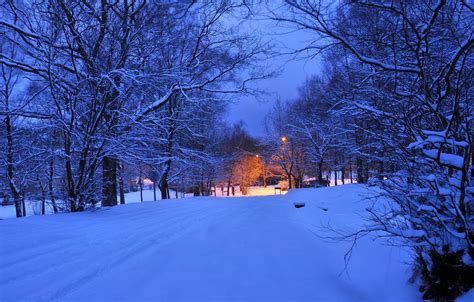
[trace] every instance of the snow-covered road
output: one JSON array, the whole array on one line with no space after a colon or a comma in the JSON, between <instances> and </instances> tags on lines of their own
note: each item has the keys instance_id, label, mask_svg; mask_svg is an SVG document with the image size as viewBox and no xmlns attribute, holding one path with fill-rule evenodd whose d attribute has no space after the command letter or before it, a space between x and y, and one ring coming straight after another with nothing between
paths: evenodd
<instances>
[{"instance_id":1,"label":"snow-covered road","mask_svg":"<svg viewBox=\"0 0 474 302\"><path fill-rule=\"evenodd\" d=\"M367 238L361 241L354 252L348 273L341 274L344 267L343 257L351 242L330 242L320 237L328 234L320 227L330 222L333 227L354 228L361 223L360 215L367 204L360 197L368 192L361 186L352 185L333 188L298 190L283 196L228 198L194 198L126 205L94 212L30 217L0 221L0 301L26 300L31 301L230 301L417 301L419 296L414 285L408 284L409 268L402 263L409 260L407 253L400 248L388 247ZM293 201L305 201L307 206L298 210L293 207Z\"/></svg>"}]
</instances>

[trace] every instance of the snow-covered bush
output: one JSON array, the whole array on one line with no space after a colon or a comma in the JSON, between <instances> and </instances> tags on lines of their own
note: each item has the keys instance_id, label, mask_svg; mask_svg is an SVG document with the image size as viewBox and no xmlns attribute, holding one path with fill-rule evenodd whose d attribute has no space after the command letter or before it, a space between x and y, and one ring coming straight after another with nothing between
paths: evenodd
<instances>
[{"instance_id":1,"label":"snow-covered bush","mask_svg":"<svg viewBox=\"0 0 474 302\"><path fill-rule=\"evenodd\" d=\"M473 37L474 19L473 8L465 1L343 1L339 5L329 6L323 1L287 1L284 12L275 11L273 16L278 21L292 24L299 29L315 32L321 40L311 44L303 51L331 49L332 63L336 72L331 79L338 83L339 97L332 110L354 117L353 131L357 137L353 149L364 157L380 158L383 165L389 164L389 169L383 173L388 179L380 183L385 200L391 201L391 206L370 211L374 221L363 231L391 238L392 242L412 246L416 258L414 271L421 273L421 289L427 298L451 300L474 285L474 232L472 166L474 133L473 128Z\"/></svg>"}]
</instances>

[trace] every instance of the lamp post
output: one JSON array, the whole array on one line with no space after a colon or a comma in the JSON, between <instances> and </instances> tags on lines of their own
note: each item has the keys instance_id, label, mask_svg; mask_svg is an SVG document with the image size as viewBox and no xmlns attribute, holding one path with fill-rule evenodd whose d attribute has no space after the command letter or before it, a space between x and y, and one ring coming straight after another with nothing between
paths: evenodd
<instances>
[{"instance_id":1,"label":"lamp post","mask_svg":"<svg viewBox=\"0 0 474 302\"><path fill-rule=\"evenodd\" d=\"M281 140L282 146L283 158L282 158L284 162L284 167L283 167L287 174L288 179L289 189L293 188L292 187L292 172L291 172L293 167L291 162L287 164L287 160L291 161L289 154L290 151L287 148L286 143L288 142L288 138L286 136L282 136L280 140Z\"/></svg>"}]
</instances>

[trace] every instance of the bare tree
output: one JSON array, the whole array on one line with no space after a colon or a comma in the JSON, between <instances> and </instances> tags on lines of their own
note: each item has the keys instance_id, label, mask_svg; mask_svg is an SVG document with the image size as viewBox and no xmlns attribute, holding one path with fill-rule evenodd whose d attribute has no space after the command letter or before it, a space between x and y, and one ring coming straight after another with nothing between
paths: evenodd
<instances>
[{"instance_id":1,"label":"bare tree","mask_svg":"<svg viewBox=\"0 0 474 302\"><path fill-rule=\"evenodd\" d=\"M193 111L196 105L213 104L231 94L249 93L248 82L267 77L270 72L262 72L257 60L266 56L269 47L251 34L235 30L227 20L247 14L248 2L206 1L202 3L127 1L112 2L103 0L93 5L82 1L32 1L19 3L4 1L1 5L3 18L0 24L5 41L22 53L18 58L5 52L0 53L0 65L40 82L47 88L45 103L14 111L17 116L39 119L52 126L49 132L60 138L61 151L55 146L49 150L48 160L54 160L52 167L61 165L61 170L56 169L70 211L80 211L100 203L104 206L116 206L118 193L119 163L158 165L164 165L161 181L162 193L169 198L168 179L173 178L171 159L180 148L174 142L194 133L196 128L185 129L187 120L197 118L181 111ZM166 144L155 143L161 138L152 137L166 128ZM154 155L146 144L147 140L163 149ZM221 110L221 106L207 107L210 112ZM199 156L200 150L196 150L187 157ZM5 115L11 120L9 103ZM17 181L13 171L8 179ZM167 116L164 112L171 108L172 113ZM179 154L184 163L186 156Z\"/></svg>"}]
</instances>

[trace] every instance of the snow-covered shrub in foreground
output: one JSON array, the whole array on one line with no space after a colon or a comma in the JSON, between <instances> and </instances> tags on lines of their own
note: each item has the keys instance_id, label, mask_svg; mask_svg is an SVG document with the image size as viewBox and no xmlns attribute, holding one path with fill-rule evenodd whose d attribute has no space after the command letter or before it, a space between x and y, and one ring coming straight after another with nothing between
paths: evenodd
<instances>
[{"instance_id":1,"label":"snow-covered shrub in foreground","mask_svg":"<svg viewBox=\"0 0 474 302\"><path fill-rule=\"evenodd\" d=\"M354 146L354 150L363 150L363 155L371 161L388 164L388 170L379 176L387 176L388 180L380 182L385 196L393 205L384 210L371 210L373 223L361 233L373 232L412 247L416 257L415 272L421 272L421 290L427 299L451 300L474 286L474 231L472 183L470 162L473 158L473 119L472 92L474 59L472 55L474 18L472 7L464 1L351 1L329 6L323 1L287 1L284 12L273 12L275 20L293 25L299 29L315 33L319 42L308 44L304 51L315 50L319 52L331 48L331 65L336 72L330 80L339 81L337 101L332 110L353 117L354 121L363 121L350 129L361 138ZM393 173L404 169L404 173ZM339 58L341 65L333 58ZM319 43L323 39L328 43Z\"/></svg>"}]
</instances>

